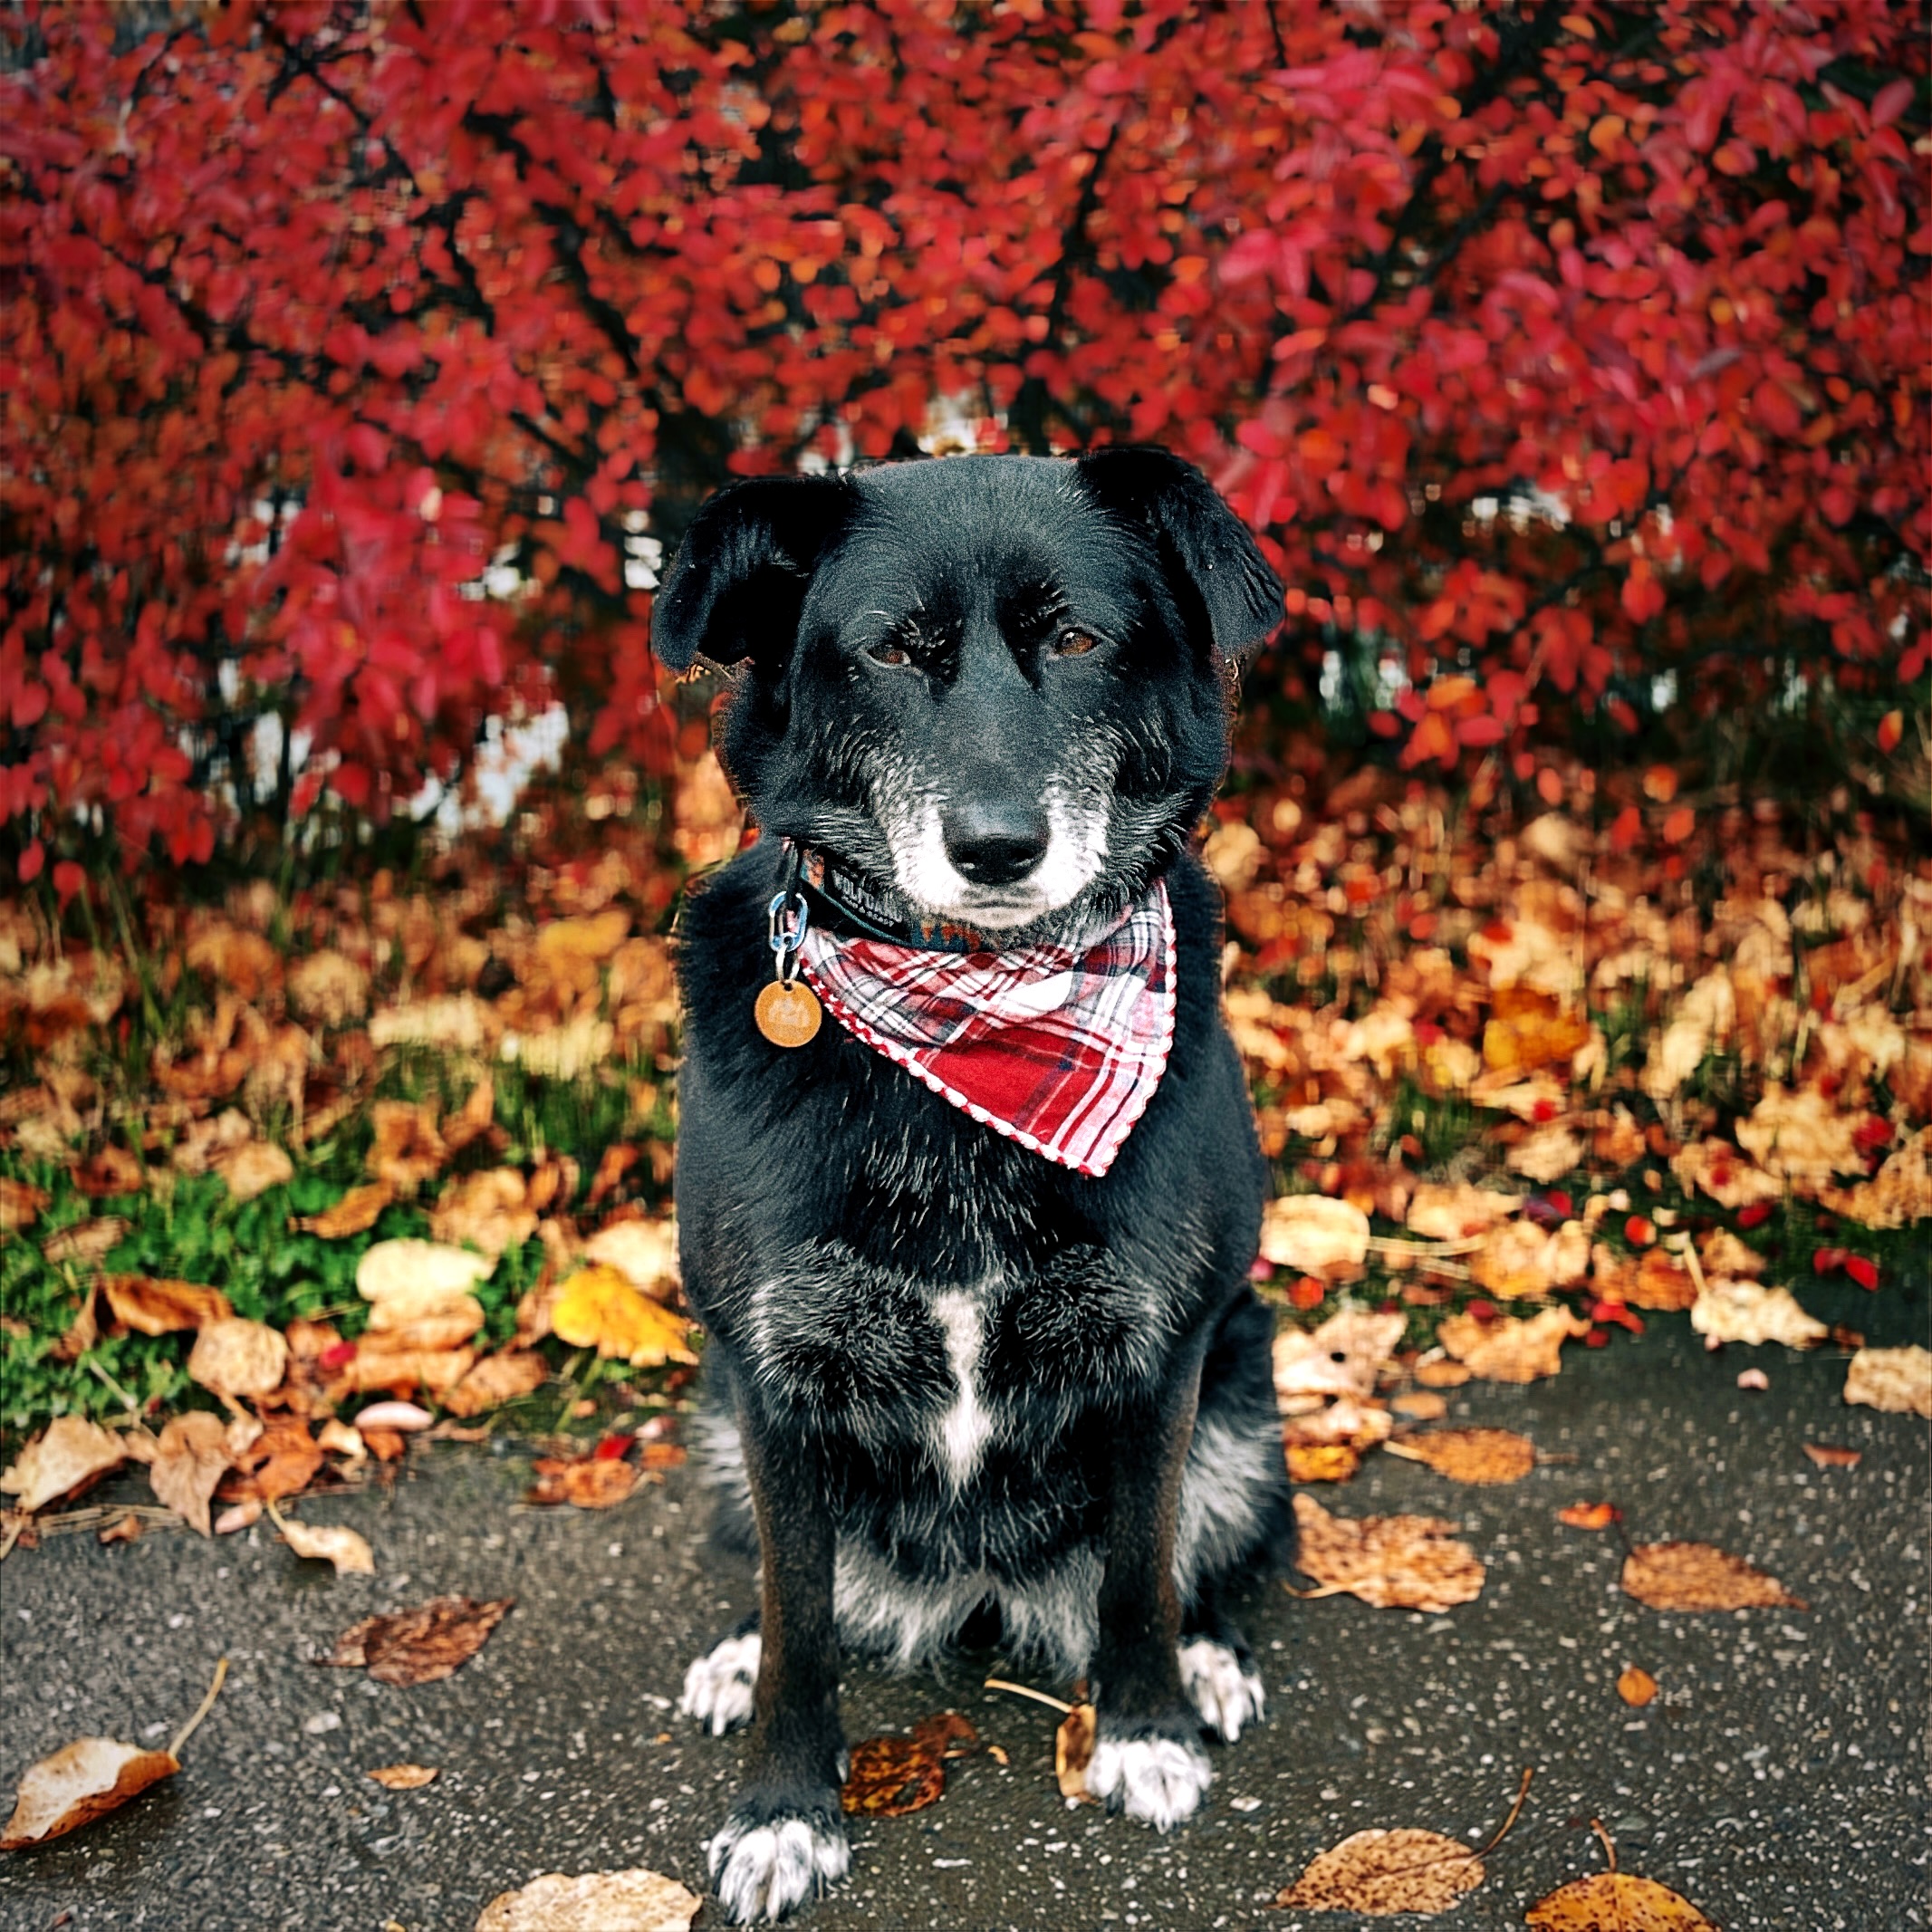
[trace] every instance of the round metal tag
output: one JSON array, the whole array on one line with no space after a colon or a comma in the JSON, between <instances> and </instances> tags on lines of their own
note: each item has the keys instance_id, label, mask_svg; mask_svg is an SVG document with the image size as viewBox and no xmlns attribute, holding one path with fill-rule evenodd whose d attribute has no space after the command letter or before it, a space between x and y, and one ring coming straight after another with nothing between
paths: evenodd
<instances>
[{"instance_id":1,"label":"round metal tag","mask_svg":"<svg viewBox=\"0 0 1932 1932\"><path fill-rule=\"evenodd\" d=\"M788 985L775 980L764 986L757 998L755 1010L755 1022L762 1035L782 1048L796 1048L808 1043L816 1034L822 1024L822 1006L810 987L799 979Z\"/></svg>"}]
</instances>

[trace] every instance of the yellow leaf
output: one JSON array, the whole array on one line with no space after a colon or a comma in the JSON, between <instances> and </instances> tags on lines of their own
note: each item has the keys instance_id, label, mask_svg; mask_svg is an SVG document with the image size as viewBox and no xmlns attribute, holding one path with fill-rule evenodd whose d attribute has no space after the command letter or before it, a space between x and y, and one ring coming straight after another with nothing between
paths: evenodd
<instances>
[{"instance_id":1,"label":"yellow leaf","mask_svg":"<svg viewBox=\"0 0 1932 1932\"><path fill-rule=\"evenodd\" d=\"M567 1283L553 1312L553 1331L571 1347L595 1347L601 1355L624 1357L633 1367L652 1366L671 1360L694 1364L697 1358L687 1347L688 1325L683 1319L641 1294L628 1278L610 1266L600 1264L584 1269Z\"/></svg>"},{"instance_id":2,"label":"yellow leaf","mask_svg":"<svg viewBox=\"0 0 1932 1932\"><path fill-rule=\"evenodd\" d=\"M1609 1871L1567 1884L1531 1907L1525 1915L1527 1923L1538 1932L1608 1932L1608 1928L1642 1928L1642 1932L1716 1932L1709 1920L1679 1895L1655 1881L1624 1873Z\"/></svg>"}]
</instances>

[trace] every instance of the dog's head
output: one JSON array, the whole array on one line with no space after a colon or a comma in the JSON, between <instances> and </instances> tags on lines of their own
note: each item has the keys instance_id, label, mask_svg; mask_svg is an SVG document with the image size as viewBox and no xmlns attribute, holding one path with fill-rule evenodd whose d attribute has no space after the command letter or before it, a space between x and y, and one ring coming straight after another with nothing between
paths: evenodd
<instances>
[{"instance_id":1,"label":"dog's head","mask_svg":"<svg viewBox=\"0 0 1932 1932\"><path fill-rule=\"evenodd\" d=\"M698 512L657 601L653 644L670 668L745 663L726 716L722 755L762 830L830 851L918 913L1026 939L1058 932L1132 896L1182 847L1224 773L1232 673L1280 619L1281 586L1247 533L1197 468L1159 450L1124 447L1067 460L969 456L881 466L849 476L756 479L724 488Z\"/></svg>"}]
</instances>

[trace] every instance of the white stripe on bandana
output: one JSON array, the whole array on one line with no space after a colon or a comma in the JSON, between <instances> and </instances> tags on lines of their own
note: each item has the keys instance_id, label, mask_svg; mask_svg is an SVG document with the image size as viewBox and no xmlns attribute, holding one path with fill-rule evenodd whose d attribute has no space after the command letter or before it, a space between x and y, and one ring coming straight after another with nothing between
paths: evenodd
<instances>
[{"instance_id":1,"label":"white stripe on bandana","mask_svg":"<svg viewBox=\"0 0 1932 1932\"><path fill-rule=\"evenodd\" d=\"M808 982L841 1024L976 1120L1047 1158L1093 1177L1104 1176L1159 1084L1171 1048L1175 1020L1176 938L1166 883L1158 881L1106 935L1074 948L1039 946L1005 952L953 954L870 938L834 937L813 926L806 935L800 963Z\"/></svg>"}]
</instances>

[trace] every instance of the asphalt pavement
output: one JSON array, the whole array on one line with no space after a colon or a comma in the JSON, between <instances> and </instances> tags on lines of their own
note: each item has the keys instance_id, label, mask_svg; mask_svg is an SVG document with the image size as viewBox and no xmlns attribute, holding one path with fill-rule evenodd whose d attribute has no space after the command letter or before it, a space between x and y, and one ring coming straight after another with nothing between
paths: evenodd
<instances>
[{"instance_id":1,"label":"asphalt pavement","mask_svg":"<svg viewBox=\"0 0 1932 1932\"><path fill-rule=\"evenodd\" d=\"M1702 1348L1679 1315L1600 1352L1571 1347L1561 1377L1521 1389L1478 1383L1452 1393L1448 1422L1523 1429L1545 1460L1514 1486L1473 1489L1383 1455L1320 1500L1344 1515L1413 1511L1452 1518L1489 1567L1482 1597L1439 1617L1262 1592L1246 1611L1271 1703L1264 1728L1215 1754L1217 1779L1195 1821L1167 1837L1063 1802L1053 1783L1053 1712L979 1685L997 1660L979 1654L912 1680L849 1668L843 1706L855 1741L956 1706L1006 1754L955 1763L940 1803L913 1817L854 1823L851 1878L808 1919L824 1932L851 1928L1338 1927L1369 1921L1270 1908L1314 1852L1364 1827L1424 1826L1475 1843L1500 1824L1526 1765L1536 1772L1523 1815L1445 1927L1513 1927L1544 1892L1603 1867L1591 1817L1613 1834L1621 1867L1678 1889L1725 1932L1888 1932L1932 1925L1927 1852L1928 1429L1919 1419L1843 1407L1844 1353ZM418 1447L393 1485L303 1504L304 1521L352 1524L374 1547L377 1574L341 1577L290 1553L266 1524L215 1543L176 1532L105 1548L90 1533L51 1538L0 1568L5 1701L0 1780L83 1733L158 1745L199 1699L221 1655L232 1675L175 1777L91 1829L0 1861L0 1926L216 1932L466 1932L487 1899L539 1874L649 1866L704 1890L703 1849L739 1775L743 1740L701 1737L672 1708L687 1660L750 1607L749 1577L704 1546L704 1497L682 1469L608 1513L524 1507L529 1451L500 1444ZM1633 1538L1711 1541L1767 1569L1811 1608L1693 1616L1650 1611L1620 1594L1616 1536L1561 1527L1562 1505L1602 1497L1620 1504ZM400 1690L312 1661L353 1620L445 1592L519 1600L478 1657L447 1681ZM1815 1310L1888 1342L1926 1339L1924 1284ZM398 1761L440 1768L426 1789L390 1793L366 1773ZM1648 1707L1627 1706L1614 1680L1635 1663L1660 1686ZM1807 1439L1861 1451L1856 1468L1817 1468L1801 1451ZM1767 1392L1736 1388L1747 1366L1768 1372Z\"/></svg>"}]
</instances>

